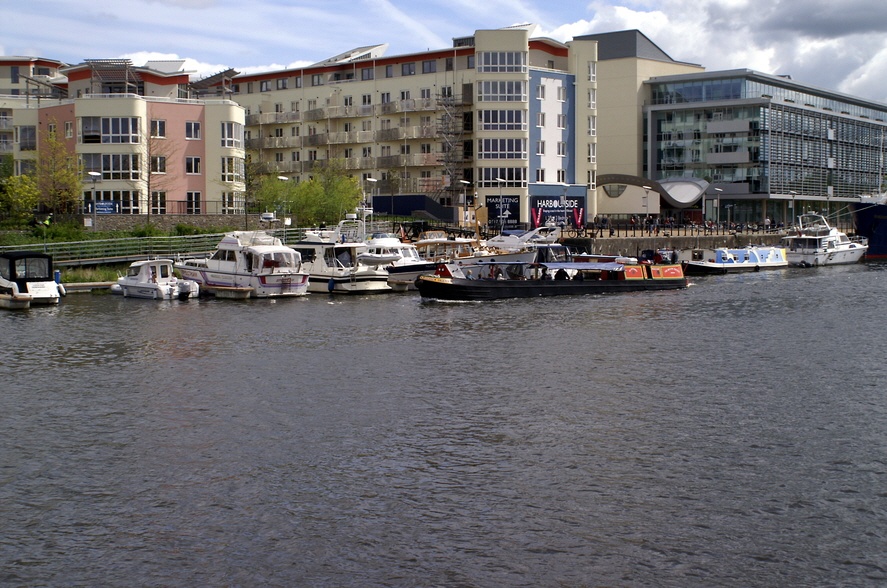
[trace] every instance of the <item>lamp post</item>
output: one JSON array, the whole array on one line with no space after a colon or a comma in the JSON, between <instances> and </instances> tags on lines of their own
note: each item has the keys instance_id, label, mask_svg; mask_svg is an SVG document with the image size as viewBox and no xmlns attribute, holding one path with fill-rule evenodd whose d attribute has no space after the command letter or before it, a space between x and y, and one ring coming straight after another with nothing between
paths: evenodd
<instances>
[{"instance_id":1,"label":"lamp post","mask_svg":"<svg viewBox=\"0 0 887 588\"><path fill-rule=\"evenodd\" d=\"M641 187L645 190L644 203L645 215L645 219L644 223L646 228L648 223L649 209L649 192L653 187L648 185L644 185Z\"/></svg>"},{"instance_id":2,"label":"lamp post","mask_svg":"<svg viewBox=\"0 0 887 588\"><path fill-rule=\"evenodd\" d=\"M468 216L467 211L468 211L467 196L467 188L471 183L463 179L458 181L462 186L462 195L461 206L464 210L462 217L463 219L461 224L465 224L468 220Z\"/></svg>"},{"instance_id":3,"label":"lamp post","mask_svg":"<svg viewBox=\"0 0 887 588\"><path fill-rule=\"evenodd\" d=\"M720 201L720 197L723 190L722 188L714 188L716 195L716 226L720 227L719 226L719 217Z\"/></svg>"},{"instance_id":4,"label":"lamp post","mask_svg":"<svg viewBox=\"0 0 887 588\"><path fill-rule=\"evenodd\" d=\"M370 198L369 207L373 209L375 204L374 199L375 191L378 180L376 178L368 177L364 179L371 184L370 194ZM392 198L392 214L393 212L393 196Z\"/></svg>"},{"instance_id":5,"label":"lamp post","mask_svg":"<svg viewBox=\"0 0 887 588\"><path fill-rule=\"evenodd\" d=\"M288 188L285 188L284 209L284 236L283 241L285 245L287 241L287 233L288 227L291 223L290 219L287 215L289 211L289 192ZM283 182L287 182L291 179L286 176L277 176L277 179Z\"/></svg>"},{"instance_id":6,"label":"lamp post","mask_svg":"<svg viewBox=\"0 0 887 588\"><path fill-rule=\"evenodd\" d=\"M97 180L101 177L101 173L93 171L89 171L88 174L90 176L92 183L92 200L93 226L93 230L97 230L97 222L96 201L96 197L95 193Z\"/></svg>"},{"instance_id":7,"label":"lamp post","mask_svg":"<svg viewBox=\"0 0 887 588\"><path fill-rule=\"evenodd\" d=\"M502 190L503 184L506 180L498 177L494 179L499 183L499 202L498 206L499 226L499 231L501 235L504 229L503 222L503 213L504 207Z\"/></svg>"},{"instance_id":8,"label":"lamp post","mask_svg":"<svg viewBox=\"0 0 887 588\"><path fill-rule=\"evenodd\" d=\"M731 210L733 206L733 204L726 204L725 207L727 211L727 229L730 230L731 224Z\"/></svg>"},{"instance_id":9,"label":"lamp post","mask_svg":"<svg viewBox=\"0 0 887 588\"><path fill-rule=\"evenodd\" d=\"M794 216L796 211L795 206L795 198L797 194L797 192L793 190L789 190L789 193L791 196L790 206L792 210L791 222L793 223L794 221Z\"/></svg>"}]
</instances>

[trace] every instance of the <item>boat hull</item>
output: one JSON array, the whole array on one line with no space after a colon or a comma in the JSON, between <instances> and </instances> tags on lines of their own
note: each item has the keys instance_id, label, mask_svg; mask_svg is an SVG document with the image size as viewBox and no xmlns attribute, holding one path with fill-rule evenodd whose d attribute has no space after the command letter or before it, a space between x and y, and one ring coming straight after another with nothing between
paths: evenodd
<instances>
[{"instance_id":1,"label":"boat hull","mask_svg":"<svg viewBox=\"0 0 887 588\"><path fill-rule=\"evenodd\" d=\"M686 277L634 280L508 280L451 278L432 276L421 276L417 279L416 286L423 298L458 301L479 301L512 298L523 298L633 292L639 291L670 290L685 288L688 284Z\"/></svg>"},{"instance_id":2,"label":"boat hull","mask_svg":"<svg viewBox=\"0 0 887 588\"><path fill-rule=\"evenodd\" d=\"M226 272L184 263L175 266L184 278L197 282L205 292L212 294L220 290L241 289L249 289L251 297L259 298L272 297L300 296L306 294L309 288L309 276L304 273L284 273L246 274Z\"/></svg>"},{"instance_id":3,"label":"boat hull","mask_svg":"<svg viewBox=\"0 0 887 588\"><path fill-rule=\"evenodd\" d=\"M866 254L867 250L864 246L859 246L849 249L844 249L833 251L818 250L814 251L788 251L787 258L790 265L798 267L813 267L831 265L847 265L859 263Z\"/></svg>"},{"instance_id":4,"label":"boat hull","mask_svg":"<svg viewBox=\"0 0 887 588\"><path fill-rule=\"evenodd\" d=\"M867 260L887 260L887 204L878 204L863 202L852 204L856 233L868 240L868 250L865 256Z\"/></svg>"}]
</instances>

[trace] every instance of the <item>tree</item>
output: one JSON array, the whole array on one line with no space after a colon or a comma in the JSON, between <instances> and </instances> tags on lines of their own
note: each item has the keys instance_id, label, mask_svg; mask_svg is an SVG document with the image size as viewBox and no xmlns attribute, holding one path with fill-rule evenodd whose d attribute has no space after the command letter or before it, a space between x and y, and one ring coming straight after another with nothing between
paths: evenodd
<instances>
[{"instance_id":1,"label":"tree","mask_svg":"<svg viewBox=\"0 0 887 588\"><path fill-rule=\"evenodd\" d=\"M276 175L263 175L260 180L253 185L254 200L261 209L291 215L296 223L302 226L311 226L327 223L336 223L343 218L345 214L356 209L363 197L363 193L356 179L345 174L344 169L338 160L329 160L326 166L315 168L315 176L310 180L298 183L292 180L282 180Z\"/></svg>"},{"instance_id":2,"label":"tree","mask_svg":"<svg viewBox=\"0 0 887 588\"><path fill-rule=\"evenodd\" d=\"M31 176L25 175L21 176L11 176L0 179L0 208L3 216L18 223L23 223L31 220L40 200L40 192L35 181Z\"/></svg>"},{"instance_id":3,"label":"tree","mask_svg":"<svg viewBox=\"0 0 887 588\"><path fill-rule=\"evenodd\" d=\"M54 130L57 125L51 123L41 135L35 173L36 184L40 194L41 204L52 213L65 214L72 214L78 209L82 193L82 175L79 163L76 155L69 152L64 142L60 140Z\"/></svg>"}]
</instances>

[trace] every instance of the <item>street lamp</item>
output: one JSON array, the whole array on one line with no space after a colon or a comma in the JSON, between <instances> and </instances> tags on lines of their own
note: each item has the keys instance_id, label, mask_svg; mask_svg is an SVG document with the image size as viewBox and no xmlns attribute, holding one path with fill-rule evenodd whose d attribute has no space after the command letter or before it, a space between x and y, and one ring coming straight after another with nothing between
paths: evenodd
<instances>
[{"instance_id":1,"label":"street lamp","mask_svg":"<svg viewBox=\"0 0 887 588\"><path fill-rule=\"evenodd\" d=\"M720 201L720 197L723 190L722 188L718 188L714 188L716 195L716 225L719 226L719 219Z\"/></svg>"},{"instance_id":2,"label":"street lamp","mask_svg":"<svg viewBox=\"0 0 887 588\"><path fill-rule=\"evenodd\" d=\"M506 180L498 177L494 179L499 183L499 202L498 206L499 220L499 229L501 235L504 229L503 222L503 211L504 207L502 190L503 184Z\"/></svg>"},{"instance_id":3,"label":"street lamp","mask_svg":"<svg viewBox=\"0 0 887 588\"><path fill-rule=\"evenodd\" d=\"M287 232L288 228L291 224L291 219L287 216L289 211L289 196L288 191L285 195L284 208L284 236L283 241L285 245L287 242ZM277 179L283 182L286 182L290 180L290 178L286 176L277 176Z\"/></svg>"},{"instance_id":4,"label":"street lamp","mask_svg":"<svg viewBox=\"0 0 887 588\"><path fill-rule=\"evenodd\" d=\"M733 204L726 204L725 207L727 211L727 229L729 230L731 226L731 210L733 206Z\"/></svg>"},{"instance_id":5,"label":"street lamp","mask_svg":"<svg viewBox=\"0 0 887 588\"><path fill-rule=\"evenodd\" d=\"M89 171L88 174L90 176L92 183L92 198L93 226L93 230L97 230L97 221L96 202L96 198L95 193L97 180L101 177L101 173L93 171Z\"/></svg>"},{"instance_id":6,"label":"street lamp","mask_svg":"<svg viewBox=\"0 0 887 588\"><path fill-rule=\"evenodd\" d=\"M645 225L646 227L649 214L649 192L652 188L652 186L646 185L641 186L645 192L644 200L645 216Z\"/></svg>"},{"instance_id":7,"label":"street lamp","mask_svg":"<svg viewBox=\"0 0 887 588\"><path fill-rule=\"evenodd\" d=\"M791 195L790 207L792 208L792 216L791 221L793 224L794 220L794 216L796 211L795 206L795 198L797 194L797 192L792 190L789 190L789 194Z\"/></svg>"},{"instance_id":8,"label":"street lamp","mask_svg":"<svg viewBox=\"0 0 887 588\"><path fill-rule=\"evenodd\" d=\"M463 223L468 221L467 188L471 183L463 179L458 181L462 186L462 199L460 204L464 207L463 218Z\"/></svg>"},{"instance_id":9,"label":"street lamp","mask_svg":"<svg viewBox=\"0 0 887 588\"><path fill-rule=\"evenodd\" d=\"M370 193L370 208L374 208L375 204L374 199L376 187L378 181L376 178L369 177L365 178L365 182L370 182L371 186ZM393 195L392 197L392 214L393 212Z\"/></svg>"}]
</instances>

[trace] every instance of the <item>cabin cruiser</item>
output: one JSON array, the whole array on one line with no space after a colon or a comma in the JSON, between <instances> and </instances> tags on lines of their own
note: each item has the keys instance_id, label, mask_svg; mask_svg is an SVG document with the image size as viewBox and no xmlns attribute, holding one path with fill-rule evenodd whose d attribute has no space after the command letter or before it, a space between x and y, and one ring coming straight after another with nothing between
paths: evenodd
<instances>
[{"instance_id":1,"label":"cabin cruiser","mask_svg":"<svg viewBox=\"0 0 887 588\"><path fill-rule=\"evenodd\" d=\"M745 248L719 248L713 249L697 248L676 252L676 260L683 264L685 272L689 275L722 274L785 268L789 265L786 256L785 248L770 246L749 246Z\"/></svg>"},{"instance_id":2,"label":"cabin cruiser","mask_svg":"<svg viewBox=\"0 0 887 588\"><path fill-rule=\"evenodd\" d=\"M34 305L47 304L45 305L57 304L66 291L63 285L55 281L52 257L43 253L26 251L0 253L0 307L11 309L24 309Z\"/></svg>"},{"instance_id":3,"label":"cabin cruiser","mask_svg":"<svg viewBox=\"0 0 887 588\"><path fill-rule=\"evenodd\" d=\"M229 298L254 298L298 296L306 294L309 285L308 272L304 269L300 255L277 238L263 231L235 231L224 235L212 256L201 259L187 259L173 264L184 278L197 282L206 293Z\"/></svg>"},{"instance_id":4,"label":"cabin cruiser","mask_svg":"<svg viewBox=\"0 0 887 588\"><path fill-rule=\"evenodd\" d=\"M174 299L185 300L198 297L200 288L197 281L185 279L178 279L174 272L174 262L170 259L153 259L133 262L127 270L126 275L119 277L117 283L112 288L112 293L119 293L126 297L169 300Z\"/></svg>"},{"instance_id":5,"label":"cabin cruiser","mask_svg":"<svg viewBox=\"0 0 887 588\"><path fill-rule=\"evenodd\" d=\"M868 248L867 241L850 239L847 234L829 225L825 217L816 213L807 213L799 216L797 226L781 239L781 244L786 250L786 257L790 265L806 267L826 265L851 264L859 262L864 256Z\"/></svg>"},{"instance_id":6,"label":"cabin cruiser","mask_svg":"<svg viewBox=\"0 0 887 588\"><path fill-rule=\"evenodd\" d=\"M365 218L358 218L356 214L350 213L333 229L315 229L306 231L303 239L291 246L301 255L305 269L310 274L309 287L310 292L351 293L363 294L387 292L393 291L388 283L389 275L383 264L391 261L393 256L369 255L366 239L366 229Z\"/></svg>"},{"instance_id":7,"label":"cabin cruiser","mask_svg":"<svg viewBox=\"0 0 887 588\"><path fill-rule=\"evenodd\" d=\"M420 275L433 273L436 267L436 262L427 261L420 256L419 251L415 244L403 241L395 235L382 232L377 232L370 235L366 241L366 251L358 254L358 259L367 265L384 266L388 273L388 284L394 289L415 289L415 279Z\"/></svg>"}]
</instances>

